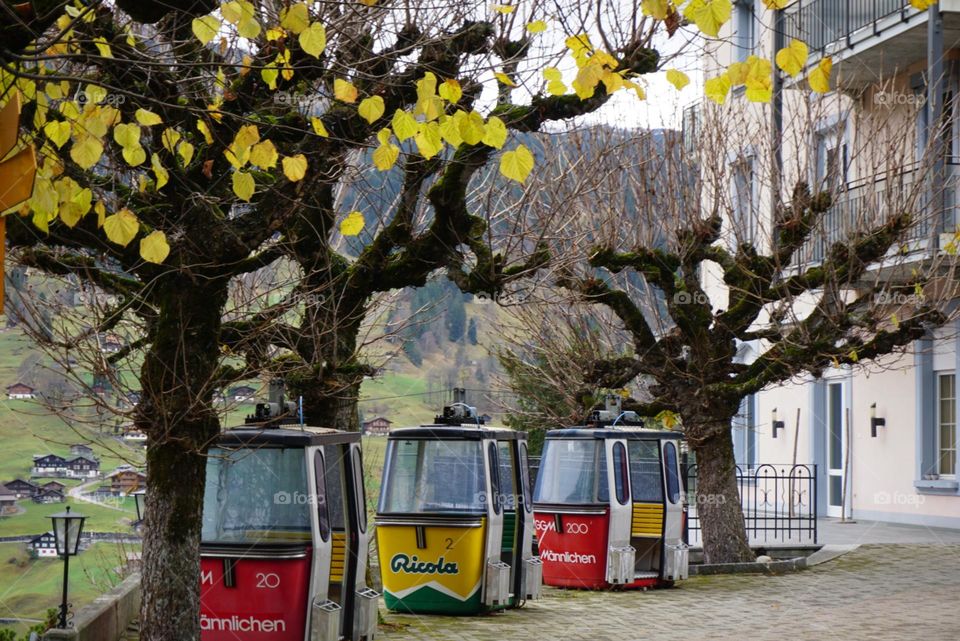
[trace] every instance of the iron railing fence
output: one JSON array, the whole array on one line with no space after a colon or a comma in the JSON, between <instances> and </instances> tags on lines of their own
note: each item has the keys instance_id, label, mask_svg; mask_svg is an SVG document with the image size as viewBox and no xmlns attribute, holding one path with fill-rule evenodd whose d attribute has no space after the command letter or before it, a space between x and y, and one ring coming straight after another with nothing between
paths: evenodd
<instances>
[{"instance_id":1,"label":"iron railing fence","mask_svg":"<svg viewBox=\"0 0 960 641\"><path fill-rule=\"evenodd\" d=\"M909 0L799 0L784 10L784 29L786 40L797 39L804 41L813 52L822 52L830 44L845 40L845 46L852 46L866 38L879 35L879 22L898 13L902 20L906 20L911 13L911 6Z\"/></svg>"}]
</instances>

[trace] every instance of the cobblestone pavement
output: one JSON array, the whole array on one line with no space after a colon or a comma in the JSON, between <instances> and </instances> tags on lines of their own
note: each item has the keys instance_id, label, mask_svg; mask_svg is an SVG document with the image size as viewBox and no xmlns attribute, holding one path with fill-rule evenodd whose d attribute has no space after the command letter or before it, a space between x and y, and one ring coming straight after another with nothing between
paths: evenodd
<instances>
[{"instance_id":1,"label":"cobblestone pavement","mask_svg":"<svg viewBox=\"0 0 960 641\"><path fill-rule=\"evenodd\" d=\"M588 592L546 589L544 598L518 610L470 618L384 614L387 625L380 628L378 639L400 641L428 639L437 641L628 640L739 641L743 639L787 641L836 639L840 640L955 641L960 638L960 617L957 610L960 593L960 545L865 545L835 560L801 572L777 576L743 575L692 577L675 589L644 592Z\"/></svg>"}]
</instances>

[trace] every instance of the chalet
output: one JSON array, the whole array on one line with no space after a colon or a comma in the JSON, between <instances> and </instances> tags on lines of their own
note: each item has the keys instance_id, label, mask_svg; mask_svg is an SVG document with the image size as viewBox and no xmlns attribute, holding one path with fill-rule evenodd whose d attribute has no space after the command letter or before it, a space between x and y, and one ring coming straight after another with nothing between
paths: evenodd
<instances>
[{"instance_id":1,"label":"chalet","mask_svg":"<svg viewBox=\"0 0 960 641\"><path fill-rule=\"evenodd\" d=\"M100 467L99 461L91 457L83 456L76 456L66 461L64 465L64 476L75 478L92 478L99 475Z\"/></svg>"},{"instance_id":2,"label":"chalet","mask_svg":"<svg viewBox=\"0 0 960 641\"><path fill-rule=\"evenodd\" d=\"M146 445L148 439L146 434L140 431L130 429L124 433L123 438L124 441L129 443Z\"/></svg>"},{"instance_id":3,"label":"chalet","mask_svg":"<svg viewBox=\"0 0 960 641\"><path fill-rule=\"evenodd\" d=\"M66 485L58 481L50 481L41 485L40 484L40 489L47 490L62 492L66 492Z\"/></svg>"},{"instance_id":4,"label":"chalet","mask_svg":"<svg viewBox=\"0 0 960 641\"><path fill-rule=\"evenodd\" d=\"M95 458L93 449L89 446L85 444L74 444L70 446L70 456L84 456L90 458Z\"/></svg>"},{"instance_id":5,"label":"chalet","mask_svg":"<svg viewBox=\"0 0 960 641\"><path fill-rule=\"evenodd\" d=\"M16 513L17 511L17 499L19 498L15 492L5 488L0 488L0 516L4 516Z\"/></svg>"},{"instance_id":6,"label":"chalet","mask_svg":"<svg viewBox=\"0 0 960 641\"><path fill-rule=\"evenodd\" d=\"M111 491L116 495L125 495L136 491L146 487L146 474L133 469L118 469L108 475Z\"/></svg>"},{"instance_id":7,"label":"chalet","mask_svg":"<svg viewBox=\"0 0 960 641\"><path fill-rule=\"evenodd\" d=\"M28 543L28 547L39 557L56 557L57 555L55 538L53 532L47 532L31 539Z\"/></svg>"},{"instance_id":8,"label":"chalet","mask_svg":"<svg viewBox=\"0 0 960 641\"><path fill-rule=\"evenodd\" d=\"M383 417L378 417L362 423L362 434L383 436L388 434L390 429L391 421Z\"/></svg>"},{"instance_id":9,"label":"chalet","mask_svg":"<svg viewBox=\"0 0 960 641\"><path fill-rule=\"evenodd\" d=\"M244 403L253 401L256 393L256 389L250 386L243 385L241 386L237 386L230 390L229 397L234 401L240 403Z\"/></svg>"},{"instance_id":10,"label":"chalet","mask_svg":"<svg viewBox=\"0 0 960 641\"><path fill-rule=\"evenodd\" d=\"M61 491L48 489L40 489L40 491L31 498L35 503L42 504L62 503L65 499L65 493Z\"/></svg>"},{"instance_id":11,"label":"chalet","mask_svg":"<svg viewBox=\"0 0 960 641\"><path fill-rule=\"evenodd\" d=\"M3 487L8 491L14 493L17 499L31 497L38 492L40 488L31 482L20 479L16 479L3 485Z\"/></svg>"},{"instance_id":12,"label":"chalet","mask_svg":"<svg viewBox=\"0 0 960 641\"><path fill-rule=\"evenodd\" d=\"M101 352L106 353L118 353L124 346L124 342L122 338L115 334L110 333L104 334L98 337Z\"/></svg>"},{"instance_id":13,"label":"chalet","mask_svg":"<svg viewBox=\"0 0 960 641\"><path fill-rule=\"evenodd\" d=\"M19 382L6 386L6 390L8 399L35 399L37 394L35 388Z\"/></svg>"},{"instance_id":14,"label":"chalet","mask_svg":"<svg viewBox=\"0 0 960 641\"><path fill-rule=\"evenodd\" d=\"M32 473L33 476L63 476L66 459L60 456L52 454L46 455L34 455Z\"/></svg>"}]
</instances>

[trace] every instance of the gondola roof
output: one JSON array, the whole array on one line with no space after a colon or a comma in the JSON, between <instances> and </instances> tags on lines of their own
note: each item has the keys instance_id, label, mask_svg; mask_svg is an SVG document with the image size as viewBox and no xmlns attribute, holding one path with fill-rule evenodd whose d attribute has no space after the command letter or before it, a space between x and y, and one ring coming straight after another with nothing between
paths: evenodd
<instances>
[{"instance_id":1,"label":"gondola roof","mask_svg":"<svg viewBox=\"0 0 960 641\"><path fill-rule=\"evenodd\" d=\"M526 433L503 427L483 425L478 425L474 423L463 423L461 424L427 424L418 426L395 429L390 431L388 438L425 438L442 440L449 439L481 440L485 439L498 440L515 440L528 438Z\"/></svg>"},{"instance_id":2,"label":"gondola roof","mask_svg":"<svg viewBox=\"0 0 960 641\"><path fill-rule=\"evenodd\" d=\"M683 440L685 435L681 432L648 429L637 426L611 427L601 427L595 428L587 426L574 426L572 427L553 429L546 432L546 438L594 438L598 439L615 438L634 440L666 439L675 440Z\"/></svg>"},{"instance_id":3,"label":"gondola roof","mask_svg":"<svg viewBox=\"0 0 960 641\"><path fill-rule=\"evenodd\" d=\"M361 436L359 432L349 432L328 428L310 426L288 425L281 427L269 427L253 425L245 425L225 430L218 439L217 445L225 447L275 446L288 447L303 447L307 446L360 441Z\"/></svg>"}]
</instances>

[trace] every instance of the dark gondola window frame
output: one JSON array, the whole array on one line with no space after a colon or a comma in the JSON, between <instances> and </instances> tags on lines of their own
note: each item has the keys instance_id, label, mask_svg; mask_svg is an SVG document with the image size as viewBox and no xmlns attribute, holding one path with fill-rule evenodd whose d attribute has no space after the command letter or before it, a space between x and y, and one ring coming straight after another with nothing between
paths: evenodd
<instances>
[{"instance_id":1,"label":"dark gondola window frame","mask_svg":"<svg viewBox=\"0 0 960 641\"><path fill-rule=\"evenodd\" d=\"M677 449L673 442L668 441L664 447L664 459L666 482L665 492L670 503L675 504L680 500L680 488L679 471L677 467Z\"/></svg>"},{"instance_id":2,"label":"dark gondola window frame","mask_svg":"<svg viewBox=\"0 0 960 641\"><path fill-rule=\"evenodd\" d=\"M323 542L329 541L331 534L331 527L328 507L326 499L326 463L322 450L318 449L315 453L314 458L315 493L316 497L318 518L318 526L320 537Z\"/></svg>"},{"instance_id":3,"label":"dark gondola window frame","mask_svg":"<svg viewBox=\"0 0 960 641\"><path fill-rule=\"evenodd\" d=\"M612 460L614 468L615 482L615 491L616 499L619 505L626 505L630 500L628 460L626 446L621 442L615 442L612 449Z\"/></svg>"},{"instance_id":4,"label":"dark gondola window frame","mask_svg":"<svg viewBox=\"0 0 960 641\"><path fill-rule=\"evenodd\" d=\"M495 441L490 441L488 445L488 456L489 458L488 471L490 478L491 496L487 498L492 504L493 510L495 514L500 514L501 511L499 470L498 449Z\"/></svg>"}]
</instances>

